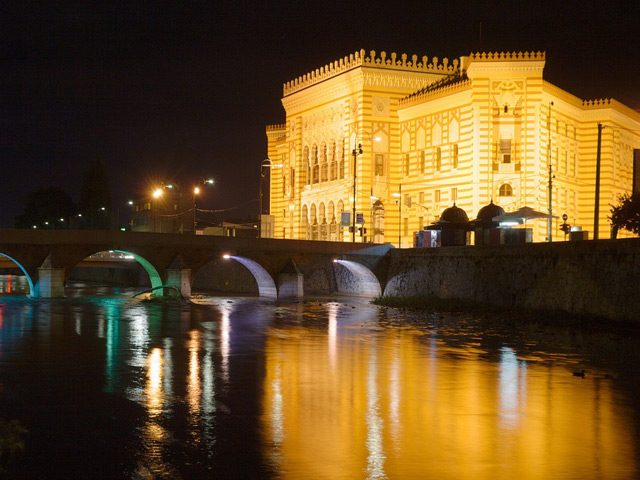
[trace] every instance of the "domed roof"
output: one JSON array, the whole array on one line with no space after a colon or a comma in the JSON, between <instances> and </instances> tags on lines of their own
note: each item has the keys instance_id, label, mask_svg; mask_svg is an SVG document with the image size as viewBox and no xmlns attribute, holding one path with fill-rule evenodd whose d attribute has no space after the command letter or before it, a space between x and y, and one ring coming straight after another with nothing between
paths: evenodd
<instances>
[{"instance_id":1,"label":"domed roof","mask_svg":"<svg viewBox=\"0 0 640 480\"><path fill-rule=\"evenodd\" d=\"M454 204L453 206L448 208L443 211L438 222L437 223L445 222L448 223L468 223L468 217L465 211Z\"/></svg>"},{"instance_id":2,"label":"domed roof","mask_svg":"<svg viewBox=\"0 0 640 480\"><path fill-rule=\"evenodd\" d=\"M504 209L500 206L496 205L491 201L490 204L485 206L480 209L477 215L476 221L482 221L489 222L493 221L493 217L500 215L504 215L505 213Z\"/></svg>"}]
</instances>

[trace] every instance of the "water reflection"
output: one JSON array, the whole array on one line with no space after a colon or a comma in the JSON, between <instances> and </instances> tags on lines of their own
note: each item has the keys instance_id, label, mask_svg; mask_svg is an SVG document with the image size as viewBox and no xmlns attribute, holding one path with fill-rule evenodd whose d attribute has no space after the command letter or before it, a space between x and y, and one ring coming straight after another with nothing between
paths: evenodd
<instances>
[{"instance_id":1,"label":"water reflection","mask_svg":"<svg viewBox=\"0 0 640 480\"><path fill-rule=\"evenodd\" d=\"M460 346L460 337L451 339L434 329L390 328L382 324L354 336L352 309L344 307L338 312L329 304L325 334L313 324L302 326L294 323L269 330L265 351L264 416L265 445L282 478L318 477L331 478L524 478L631 478L637 470L637 436L627 400L616 399L613 382L602 374L581 379L571 376L570 363L536 363L519 359L515 349L507 345L492 349L473 339Z\"/></svg>"},{"instance_id":2,"label":"water reflection","mask_svg":"<svg viewBox=\"0 0 640 480\"><path fill-rule=\"evenodd\" d=\"M608 352L619 351L627 369L638 370L637 343L616 341L568 334L488 327L466 317L401 315L366 304L348 304L335 301L281 304L253 299L201 299L198 305L156 304L120 297L92 297L33 301L6 296L0 302L0 410L7 416L28 420L30 456L16 478L78 478L86 471L104 471L102 478L424 478L453 479L538 478L633 479L638 473L637 375L624 379ZM570 375L577 363L589 369L585 379ZM590 348L588 353L569 347L576 339ZM105 451L104 457L76 454L80 448L87 452ZM46 471L37 460L50 454Z\"/></svg>"}]
</instances>

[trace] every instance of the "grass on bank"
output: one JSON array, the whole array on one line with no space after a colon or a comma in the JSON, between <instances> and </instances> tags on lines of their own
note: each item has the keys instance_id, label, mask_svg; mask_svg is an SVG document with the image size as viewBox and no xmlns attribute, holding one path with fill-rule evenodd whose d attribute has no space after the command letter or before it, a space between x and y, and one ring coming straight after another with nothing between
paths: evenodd
<instances>
[{"instance_id":1,"label":"grass on bank","mask_svg":"<svg viewBox=\"0 0 640 480\"><path fill-rule=\"evenodd\" d=\"M516 322L533 322L541 324L572 327L600 331L614 331L620 333L626 332L640 334L640 323L633 321L613 320L600 317L576 314L548 309L534 309L522 307L506 307L491 305L465 299L445 299L433 296L416 295L407 297L395 296L383 296L373 299L371 303L376 305L394 308L441 313L468 313L488 319L501 320L509 319Z\"/></svg>"},{"instance_id":2,"label":"grass on bank","mask_svg":"<svg viewBox=\"0 0 640 480\"><path fill-rule=\"evenodd\" d=\"M463 312L486 313L493 313L499 311L496 307L484 305L472 301L459 299L444 299L437 297L421 295L407 297L395 296L383 296L375 298L371 303L381 306L422 310L446 312Z\"/></svg>"}]
</instances>

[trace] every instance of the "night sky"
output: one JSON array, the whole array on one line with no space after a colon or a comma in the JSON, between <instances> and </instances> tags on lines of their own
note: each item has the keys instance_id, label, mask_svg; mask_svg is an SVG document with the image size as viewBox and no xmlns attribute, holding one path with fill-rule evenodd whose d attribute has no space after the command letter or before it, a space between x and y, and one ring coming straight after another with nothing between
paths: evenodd
<instances>
[{"instance_id":1,"label":"night sky","mask_svg":"<svg viewBox=\"0 0 640 480\"><path fill-rule=\"evenodd\" d=\"M476 51L547 51L545 79L584 99L612 97L640 111L640 1L472 2L441 1L329 2L176 2L140 1L78 2L2 2L0 9L0 108L2 124L0 130L0 228L10 228L28 193L45 186L59 186L78 201L82 174L88 162L100 156L109 168L114 206L124 210L126 201L149 192L156 181L188 183L201 177L213 176L217 184L202 197L201 208L226 209L256 200L226 215L241 216L257 212L259 164L266 156L265 125L284 122L281 100L283 83L360 49L454 58Z\"/></svg>"}]
</instances>

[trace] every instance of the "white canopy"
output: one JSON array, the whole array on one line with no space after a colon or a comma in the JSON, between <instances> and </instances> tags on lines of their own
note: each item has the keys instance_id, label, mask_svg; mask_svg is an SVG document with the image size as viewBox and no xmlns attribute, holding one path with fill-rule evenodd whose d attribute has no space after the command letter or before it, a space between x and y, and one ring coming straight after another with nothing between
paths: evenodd
<instances>
[{"instance_id":1,"label":"white canopy","mask_svg":"<svg viewBox=\"0 0 640 480\"><path fill-rule=\"evenodd\" d=\"M546 219L549 217L548 213L540 212L535 210L530 207L523 207L513 212L507 213L493 217L493 221L500 222L516 222L520 224L532 219L538 219L542 218ZM551 218L557 218L559 217L553 216Z\"/></svg>"}]
</instances>

